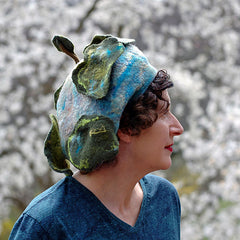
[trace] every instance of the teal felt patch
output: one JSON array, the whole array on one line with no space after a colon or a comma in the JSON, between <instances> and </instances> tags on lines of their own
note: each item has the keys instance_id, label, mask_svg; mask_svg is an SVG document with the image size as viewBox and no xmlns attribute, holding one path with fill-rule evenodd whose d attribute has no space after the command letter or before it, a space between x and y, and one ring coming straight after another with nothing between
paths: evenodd
<instances>
[{"instance_id":1,"label":"teal felt patch","mask_svg":"<svg viewBox=\"0 0 240 240\"><path fill-rule=\"evenodd\" d=\"M108 118L101 116L94 115L90 116L85 115L80 118L75 127L73 132L68 139L66 146L68 157L72 164L77 168L87 173L100 166L104 162L112 161L118 152L118 148L119 144L116 134L114 132L114 125L112 121Z\"/></svg>"},{"instance_id":2,"label":"teal felt patch","mask_svg":"<svg viewBox=\"0 0 240 240\"><path fill-rule=\"evenodd\" d=\"M127 39L122 39L114 37L110 35L103 36L95 36L90 44L83 50L84 56L84 61L80 62L77 66L73 71L72 76L73 81L76 86L77 90L81 93L87 95L96 99L100 99L106 96L108 92L110 83L110 76L112 67L115 62L124 51L125 47L124 45L132 42L135 40Z\"/></svg>"},{"instance_id":3,"label":"teal felt patch","mask_svg":"<svg viewBox=\"0 0 240 240\"><path fill-rule=\"evenodd\" d=\"M62 151L61 145L60 144L60 140L58 124L56 119L54 115L51 114L50 117L52 124L52 126L45 141L44 152L45 155L47 156L50 167L55 171L63 173L68 176L73 174L71 170L70 171L70 166L69 162L66 158Z\"/></svg>"}]
</instances>

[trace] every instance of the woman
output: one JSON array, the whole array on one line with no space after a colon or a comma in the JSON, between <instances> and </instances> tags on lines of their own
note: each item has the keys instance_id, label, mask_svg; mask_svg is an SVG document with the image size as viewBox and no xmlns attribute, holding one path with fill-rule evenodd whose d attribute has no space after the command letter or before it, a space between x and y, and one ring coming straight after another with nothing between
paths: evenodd
<instances>
[{"instance_id":1,"label":"woman","mask_svg":"<svg viewBox=\"0 0 240 240\"><path fill-rule=\"evenodd\" d=\"M74 58L77 65L59 90L55 94L57 117L51 116L52 127L45 142L45 153L52 168L57 171L65 173L67 177L63 179L34 199L19 218L12 231L9 239L162 239L180 239L180 217L181 213L179 197L173 185L165 179L149 174L151 171L168 169L171 165L171 157L174 136L182 134L183 130L182 126L170 111L170 99L167 89L173 85L165 71L158 71L152 67L141 51L128 39L120 39L109 35L103 36L95 36L92 41L84 50L84 60L80 63L74 53L72 44L65 37L55 37L53 42L58 49L65 52ZM73 176L68 164L70 161L78 170Z\"/></svg>"}]
</instances>

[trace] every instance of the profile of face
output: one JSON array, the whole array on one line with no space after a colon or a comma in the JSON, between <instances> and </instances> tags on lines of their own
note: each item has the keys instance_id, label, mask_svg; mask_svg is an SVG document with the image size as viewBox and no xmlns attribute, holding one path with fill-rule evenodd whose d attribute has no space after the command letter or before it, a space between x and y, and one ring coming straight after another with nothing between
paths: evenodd
<instances>
[{"instance_id":1,"label":"profile of face","mask_svg":"<svg viewBox=\"0 0 240 240\"><path fill-rule=\"evenodd\" d=\"M171 154L173 150L174 137L182 134L184 130L180 123L170 110L170 98L167 90L162 91L162 96L165 101L161 100L158 100L158 105L157 110L158 114L158 118L151 127L141 130L140 135L136 136L130 136L130 142L129 140L130 147L130 151L133 157L133 158L137 160L137 167L145 169L145 171L150 172L158 170L164 170L168 169L171 165Z\"/></svg>"}]
</instances>

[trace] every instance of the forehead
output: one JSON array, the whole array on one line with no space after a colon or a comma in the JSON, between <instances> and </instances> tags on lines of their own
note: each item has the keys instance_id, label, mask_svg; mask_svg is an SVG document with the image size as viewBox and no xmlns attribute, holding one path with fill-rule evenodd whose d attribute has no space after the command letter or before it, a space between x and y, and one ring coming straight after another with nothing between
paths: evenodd
<instances>
[{"instance_id":1,"label":"forehead","mask_svg":"<svg viewBox=\"0 0 240 240\"><path fill-rule=\"evenodd\" d=\"M168 93L167 90L164 90L162 93L162 99L163 99L165 100L158 99L158 103L157 110L159 112L163 112L161 111L168 109L166 108L170 107L171 101L170 103L170 98Z\"/></svg>"},{"instance_id":2,"label":"forehead","mask_svg":"<svg viewBox=\"0 0 240 240\"><path fill-rule=\"evenodd\" d=\"M164 90L162 93L162 98L164 99L170 103L170 97L167 90Z\"/></svg>"}]
</instances>

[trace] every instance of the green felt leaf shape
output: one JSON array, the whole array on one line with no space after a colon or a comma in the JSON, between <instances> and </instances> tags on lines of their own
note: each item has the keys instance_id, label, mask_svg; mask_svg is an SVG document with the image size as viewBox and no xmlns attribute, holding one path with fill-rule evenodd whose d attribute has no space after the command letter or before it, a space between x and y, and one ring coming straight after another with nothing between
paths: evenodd
<instances>
[{"instance_id":1,"label":"green felt leaf shape","mask_svg":"<svg viewBox=\"0 0 240 240\"><path fill-rule=\"evenodd\" d=\"M85 48L83 52L84 56L84 60L78 64L76 68L72 71L72 79L79 93L85 94L96 99L100 99L106 96L108 92L110 83L110 76L113 65L118 58L125 50L125 45L135 41L131 39L123 39L114 37L110 35L98 35L93 38L91 43Z\"/></svg>"},{"instance_id":2,"label":"green felt leaf shape","mask_svg":"<svg viewBox=\"0 0 240 240\"><path fill-rule=\"evenodd\" d=\"M98 44L100 43L107 38L113 38L117 40L119 42L125 45L130 44L128 43L133 43L136 41L133 39L124 38L120 38L110 35L111 34L107 34L105 35L95 35L90 44L85 47L84 51L90 46L94 44Z\"/></svg>"},{"instance_id":3,"label":"green felt leaf shape","mask_svg":"<svg viewBox=\"0 0 240 240\"><path fill-rule=\"evenodd\" d=\"M58 125L57 120L53 114L51 114L50 117L52 124L52 126L45 141L44 152L44 153L48 159L49 164L52 169L58 172L64 173L64 174L68 176L73 174L71 170L70 171L70 166L69 162L66 158L62 150L60 142L59 129Z\"/></svg>"},{"instance_id":4,"label":"green felt leaf shape","mask_svg":"<svg viewBox=\"0 0 240 240\"><path fill-rule=\"evenodd\" d=\"M76 124L73 132L68 139L66 146L68 157L72 164L83 172L87 173L95 169L99 166L104 162L112 161L118 152L118 148L119 144L117 137L114 131L114 125L112 121L108 118L104 116L90 115L92 116L83 115Z\"/></svg>"},{"instance_id":5,"label":"green felt leaf shape","mask_svg":"<svg viewBox=\"0 0 240 240\"><path fill-rule=\"evenodd\" d=\"M58 50L58 51L66 53L68 55L73 58L76 63L80 62L79 61L79 60L75 53L74 52L74 46L72 42L70 40L63 36L60 36L56 35L52 40L52 42L54 45Z\"/></svg>"},{"instance_id":6,"label":"green felt leaf shape","mask_svg":"<svg viewBox=\"0 0 240 240\"><path fill-rule=\"evenodd\" d=\"M55 91L54 96L54 106L56 110L57 108L57 103L59 96L60 93L63 85L62 85Z\"/></svg>"}]
</instances>

